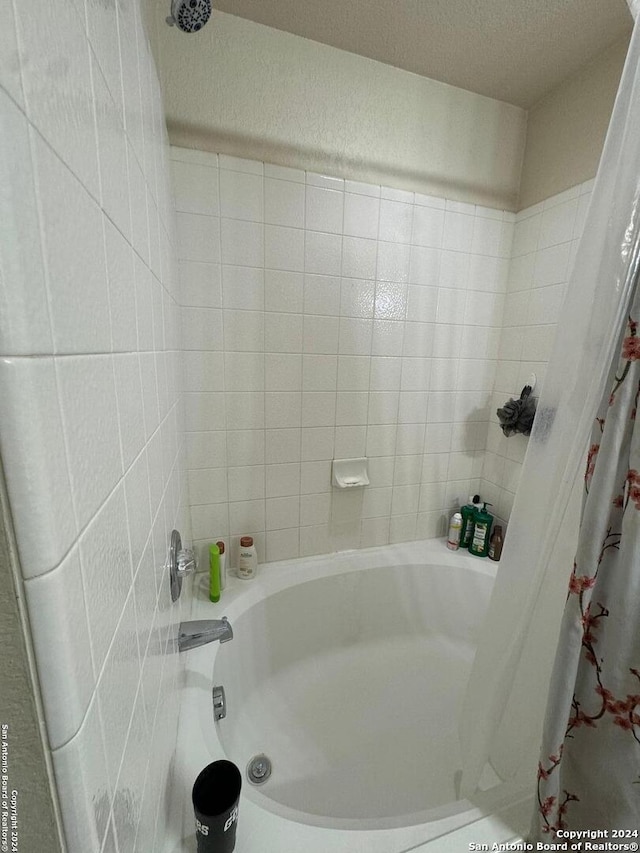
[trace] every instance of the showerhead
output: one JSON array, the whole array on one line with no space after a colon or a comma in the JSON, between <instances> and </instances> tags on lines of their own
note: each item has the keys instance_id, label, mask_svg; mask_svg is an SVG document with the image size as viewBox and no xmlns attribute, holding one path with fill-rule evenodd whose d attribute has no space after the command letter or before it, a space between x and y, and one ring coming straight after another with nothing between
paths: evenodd
<instances>
[{"instance_id":1,"label":"showerhead","mask_svg":"<svg viewBox=\"0 0 640 853\"><path fill-rule=\"evenodd\" d=\"M187 33L193 33L199 31L208 22L212 11L211 0L171 0L171 15L165 19L170 26L177 25L180 30Z\"/></svg>"}]
</instances>

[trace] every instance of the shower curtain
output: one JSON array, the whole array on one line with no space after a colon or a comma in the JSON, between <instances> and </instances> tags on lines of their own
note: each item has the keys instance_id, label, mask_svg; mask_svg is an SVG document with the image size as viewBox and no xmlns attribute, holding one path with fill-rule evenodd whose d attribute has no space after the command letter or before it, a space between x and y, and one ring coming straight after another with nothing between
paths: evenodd
<instances>
[{"instance_id":1,"label":"shower curtain","mask_svg":"<svg viewBox=\"0 0 640 853\"><path fill-rule=\"evenodd\" d=\"M594 425L584 478L585 500L578 546L571 576L551 683L541 755L538 767L537 806L531 836L539 840L564 828L581 829L640 830L640 677L640 424L636 429L636 414L640 389L640 300L636 280L619 361L610 392L604 396Z\"/></svg>"},{"instance_id":2,"label":"shower curtain","mask_svg":"<svg viewBox=\"0 0 640 853\"><path fill-rule=\"evenodd\" d=\"M605 718L626 740L619 749L635 750L635 711L615 714L606 707L620 709L634 694L632 668L640 670L640 658L634 664L629 644L637 635L628 608L640 599L633 575L634 556L640 576L640 553L634 553L636 499L640 496L640 480L624 480L630 471L640 472L640 460L634 460L640 432L634 437L631 419L637 388L636 326L640 316L632 301L637 273L640 203L640 36L637 26L633 33L578 252L567 291L512 514L488 614L480 638L461 717L460 736L463 758L461 795L472 798L484 767L489 761L501 777L534 785L553 664L569 582L578 592L570 592L561 650L552 688L542 780L545 784L561 777L560 767L580 766L578 753L560 750L574 691L583 714L569 733L576 744L584 739L586 730ZM615 387L614 402L603 422L606 429L590 459L589 489L577 552L582 465L602 397ZM597 662L604 646L621 643L619 651L607 655L601 692L588 694L602 700L598 709L581 697L598 666L589 668L582 642L586 622ZM542 805L556 822L578 801L558 802L561 794L541 785ZM612 583L625 609L600 595L601 584ZM618 359L624 339L624 381L616 389ZM625 565L625 587L620 588L623 572L604 573L612 561ZM601 568L592 587L593 563L604 546ZM611 507L612 519L606 501L622 498L622 506ZM610 609L610 616L601 615L600 604ZM609 446L609 434L621 435ZM602 717L587 722L603 708ZM629 796L638 796L639 788L633 787ZM615 481L615 495L606 491ZM619 667L621 676L608 680ZM604 542L611 523L611 539Z\"/></svg>"}]
</instances>

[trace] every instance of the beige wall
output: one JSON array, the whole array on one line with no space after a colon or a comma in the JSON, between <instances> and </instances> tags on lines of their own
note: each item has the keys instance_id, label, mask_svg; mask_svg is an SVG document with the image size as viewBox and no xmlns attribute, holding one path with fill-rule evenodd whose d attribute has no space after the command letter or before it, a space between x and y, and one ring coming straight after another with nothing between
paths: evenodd
<instances>
[{"instance_id":1,"label":"beige wall","mask_svg":"<svg viewBox=\"0 0 640 853\"><path fill-rule=\"evenodd\" d=\"M215 11L211 23L198 34L188 36L166 26L164 7L148 0L145 9L151 25L153 47L159 59L170 140L174 145L223 153L514 210L520 210L595 176L629 40L621 39L528 111L403 71L399 69L231 15Z\"/></svg>"},{"instance_id":2,"label":"beige wall","mask_svg":"<svg viewBox=\"0 0 640 853\"><path fill-rule=\"evenodd\" d=\"M164 24L166 10L161 3L146 7L154 19L170 141L175 145L219 152L492 206L515 210L525 137L526 113L520 108L430 80L384 64L226 14L215 12L210 24L196 35L186 35Z\"/></svg>"},{"instance_id":3,"label":"beige wall","mask_svg":"<svg viewBox=\"0 0 640 853\"><path fill-rule=\"evenodd\" d=\"M593 177L596 173L629 42L626 37L614 45L550 93L529 111L525 153L521 178L519 210L527 207Z\"/></svg>"}]
</instances>

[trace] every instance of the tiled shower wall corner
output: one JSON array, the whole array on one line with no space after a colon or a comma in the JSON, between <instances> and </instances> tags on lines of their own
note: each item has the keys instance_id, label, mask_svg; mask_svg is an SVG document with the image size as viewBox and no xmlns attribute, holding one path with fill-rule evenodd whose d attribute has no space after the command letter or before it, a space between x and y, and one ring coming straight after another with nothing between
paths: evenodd
<instances>
[{"instance_id":1,"label":"tiled shower wall corner","mask_svg":"<svg viewBox=\"0 0 640 853\"><path fill-rule=\"evenodd\" d=\"M528 439L520 435L504 437L498 425L496 410L510 397L517 398L532 373L536 375L538 392L544 379L553 344L557 322L578 243L582 234L593 182L589 181L517 213L504 314L504 326L501 337L494 392L490 408L491 423L489 427L480 493L497 507L499 517L505 520L509 518L520 476Z\"/></svg>"},{"instance_id":2,"label":"tiled shower wall corner","mask_svg":"<svg viewBox=\"0 0 640 853\"><path fill-rule=\"evenodd\" d=\"M0 69L0 327L1 449L22 570L68 853L147 853L162 850L168 837L165 805L177 728L179 663L171 639L180 608L171 606L164 569L168 534L175 524L189 535L179 418L179 319L172 208L168 183L168 150L159 85L137 4L73 0L60 4L25 0L5 8Z\"/></svg>"},{"instance_id":3,"label":"tiled shower wall corner","mask_svg":"<svg viewBox=\"0 0 640 853\"><path fill-rule=\"evenodd\" d=\"M253 534L263 561L442 535L451 509L480 485L502 321L515 215L506 212L229 157L173 148L172 160L181 278L188 468L193 537L202 544L220 536L232 538L232 563L239 534ZM368 456L371 486L351 491L331 490L331 458Z\"/></svg>"}]
</instances>

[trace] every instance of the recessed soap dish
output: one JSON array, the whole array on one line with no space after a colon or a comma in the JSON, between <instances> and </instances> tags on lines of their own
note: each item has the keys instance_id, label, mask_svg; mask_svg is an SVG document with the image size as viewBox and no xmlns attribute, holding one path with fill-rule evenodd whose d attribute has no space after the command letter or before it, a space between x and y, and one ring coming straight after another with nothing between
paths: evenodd
<instances>
[{"instance_id":1,"label":"recessed soap dish","mask_svg":"<svg viewBox=\"0 0 640 853\"><path fill-rule=\"evenodd\" d=\"M368 461L365 457L348 459L333 460L332 465L332 486L339 488L348 488L361 487L369 485L368 468Z\"/></svg>"}]
</instances>

